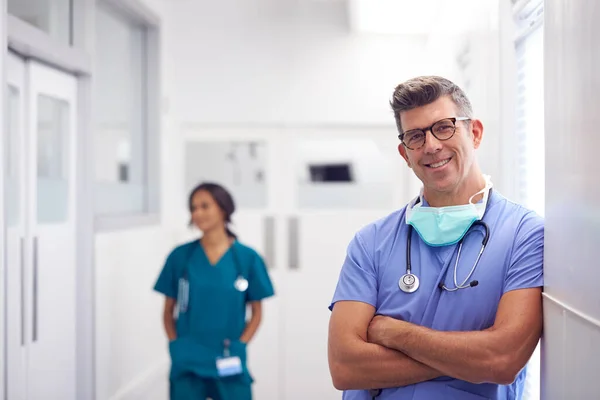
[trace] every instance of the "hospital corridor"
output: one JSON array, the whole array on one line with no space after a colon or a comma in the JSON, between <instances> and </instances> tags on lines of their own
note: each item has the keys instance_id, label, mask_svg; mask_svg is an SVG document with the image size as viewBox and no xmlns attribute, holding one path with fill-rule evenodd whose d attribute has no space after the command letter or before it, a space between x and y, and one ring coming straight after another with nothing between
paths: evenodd
<instances>
[{"instance_id":1,"label":"hospital corridor","mask_svg":"<svg viewBox=\"0 0 600 400\"><path fill-rule=\"evenodd\" d=\"M600 120L600 2L593 0L0 0L0 74L4 89L0 101L0 335L0 400L440 400L600 400L597 384L600 367L600 176L596 166Z\"/></svg>"}]
</instances>

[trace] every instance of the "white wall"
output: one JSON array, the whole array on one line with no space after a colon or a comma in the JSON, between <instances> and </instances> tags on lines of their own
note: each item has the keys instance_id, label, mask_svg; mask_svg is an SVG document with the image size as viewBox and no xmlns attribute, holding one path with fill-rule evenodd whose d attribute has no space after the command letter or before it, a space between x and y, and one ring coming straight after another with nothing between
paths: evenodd
<instances>
[{"instance_id":1,"label":"white wall","mask_svg":"<svg viewBox=\"0 0 600 400\"><path fill-rule=\"evenodd\" d=\"M5 226L7 225L5 215L5 187L8 187L8 183L5 177L7 174L4 156L7 149L9 132L0 138L0 154L2 154L3 161L0 165L0 193L3 193L0 197L0 228L0 260L0 287L4 294L5 282L5 275L7 270L6 261L6 231ZM1 296L0 301L0 343L6 343L5 333L6 317L6 296ZM6 120L5 110L10 112L10 108L7 107L6 100L7 96L0 97L0 126L5 126L5 118ZM5 393L6 362L3 362L0 366L0 393ZM6 57L0 57L0 76L5 76L5 62ZM5 12L0 17L0 29L4 32L6 31ZM0 34L0 46L5 49L6 41L5 34ZM0 359L6 360L5 349L4 345L0 347ZM6 0L0 0L0 9L6 9Z\"/></svg>"},{"instance_id":2,"label":"white wall","mask_svg":"<svg viewBox=\"0 0 600 400\"><path fill-rule=\"evenodd\" d=\"M170 61L166 69L170 82L166 102L176 124L191 125L281 126L316 125L324 128L331 125L384 125L393 127L393 117L387 105L394 87L402 81L416 75L435 74L446 76L465 88L473 102L476 113L485 123L486 136L479 152L483 169L492 176L500 189L504 188L499 160L500 127L499 36L497 1L488 1L477 25L488 29L460 33L402 36L354 33L349 30L345 2L334 2L258 0L254 1L228 0L217 2L181 0L171 3L170 18L174 22L165 39ZM459 53L467 53L459 65L457 58Z\"/></svg>"},{"instance_id":3,"label":"white wall","mask_svg":"<svg viewBox=\"0 0 600 400\"><path fill-rule=\"evenodd\" d=\"M387 106L392 89L399 81L420 73L426 40L424 36L399 38L388 36L367 36L348 33L344 2L326 2L259 0L253 1L229 0L217 2L182 0L172 4L171 17L177 23L171 31L168 40L170 54L173 59L170 102L173 112L180 122L226 123L257 123L314 124L319 123L352 124L388 124L394 122Z\"/></svg>"},{"instance_id":4,"label":"white wall","mask_svg":"<svg viewBox=\"0 0 600 400\"><path fill-rule=\"evenodd\" d=\"M598 287L600 276L598 249L600 234L600 179L597 174L597 150L600 143L597 131L599 118L598 106L600 102L598 66L600 54L597 44L600 37L600 27L596 22L600 16L600 9L596 0L575 0L568 2L557 0L546 0L545 5L545 25L544 86L546 149L546 170L545 300L544 304L545 332L543 341L542 396L543 400L566 399L587 399L598 398L597 381L600 364L600 294Z\"/></svg>"},{"instance_id":5,"label":"white wall","mask_svg":"<svg viewBox=\"0 0 600 400\"><path fill-rule=\"evenodd\" d=\"M170 227L177 224L168 218L174 206L170 181L173 175L169 115L163 115L162 122L163 135L160 148L162 163L161 175L163 215L158 225L114 232L105 232L95 235L95 290L96 400L134 399L161 400L167 399L167 385L168 361L167 344L162 325L162 313L163 299L153 293L152 288L168 252L178 242ZM146 5L162 18L162 22L166 25L166 10L164 0L142 0ZM164 51L161 57L166 58Z\"/></svg>"},{"instance_id":6,"label":"white wall","mask_svg":"<svg viewBox=\"0 0 600 400\"><path fill-rule=\"evenodd\" d=\"M144 386L158 377L164 379L167 342L161 326L161 314L162 300L151 292L160 264L173 241L162 226L98 235L96 239L96 333L97 399L121 398L125 399L132 398L128 392L138 390L137 385Z\"/></svg>"}]
</instances>

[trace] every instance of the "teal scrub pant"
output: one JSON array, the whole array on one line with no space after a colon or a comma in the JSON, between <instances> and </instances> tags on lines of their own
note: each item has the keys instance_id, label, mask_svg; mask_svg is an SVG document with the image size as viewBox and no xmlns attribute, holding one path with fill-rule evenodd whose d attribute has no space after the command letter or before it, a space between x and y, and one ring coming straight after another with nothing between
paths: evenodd
<instances>
[{"instance_id":1,"label":"teal scrub pant","mask_svg":"<svg viewBox=\"0 0 600 400\"><path fill-rule=\"evenodd\" d=\"M192 374L188 374L170 382L170 400L204 400L208 398L215 400L252 400L251 383L237 377L230 377L219 379L202 378Z\"/></svg>"}]
</instances>

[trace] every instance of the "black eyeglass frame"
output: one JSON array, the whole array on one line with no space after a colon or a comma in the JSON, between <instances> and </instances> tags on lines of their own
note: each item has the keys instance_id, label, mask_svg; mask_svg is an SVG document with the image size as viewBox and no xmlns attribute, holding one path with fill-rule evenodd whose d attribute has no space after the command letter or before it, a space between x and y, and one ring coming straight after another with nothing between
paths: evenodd
<instances>
[{"instance_id":1,"label":"black eyeglass frame","mask_svg":"<svg viewBox=\"0 0 600 400\"><path fill-rule=\"evenodd\" d=\"M451 117L449 118L444 118L435 122L429 127L421 129L412 129L403 133L399 134L398 137L405 148L412 150L416 150L424 146L426 142L426 136L428 131L438 140L443 141L451 139L454 135L456 131L456 121L468 121L472 119L468 117ZM442 139L437 136L433 132L433 127L443 121L451 121L453 125L454 129L452 133L448 138ZM415 132L420 131L424 133L425 138L423 142L420 146L413 148L409 147L403 140L405 135L411 132Z\"/></svg>"}]
</instances>

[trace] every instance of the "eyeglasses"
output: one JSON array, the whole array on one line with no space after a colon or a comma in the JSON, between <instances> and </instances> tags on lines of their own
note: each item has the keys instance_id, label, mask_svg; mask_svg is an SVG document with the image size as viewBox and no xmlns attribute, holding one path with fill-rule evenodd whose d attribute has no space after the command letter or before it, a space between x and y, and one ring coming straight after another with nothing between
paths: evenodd
<instances>
[{"instance_id":1,"label":"eyeglasses","mask_svg":"<svg viewBox=\"0 0 600 400\"><path fill-rule=\"evenodd\" d=\"M456 130L456 121L462 121L471 120L467 117L454 117L452 118L446 118L436 122L428 128L420 129L415 129L407 131L399 135L398 136L404 146L409 149L414 150L418 149L424 145L426 141L426 132L430 131L433 136L440 141L444 141L450 139L454 134Z\"/></svg>"}]
</instances>

